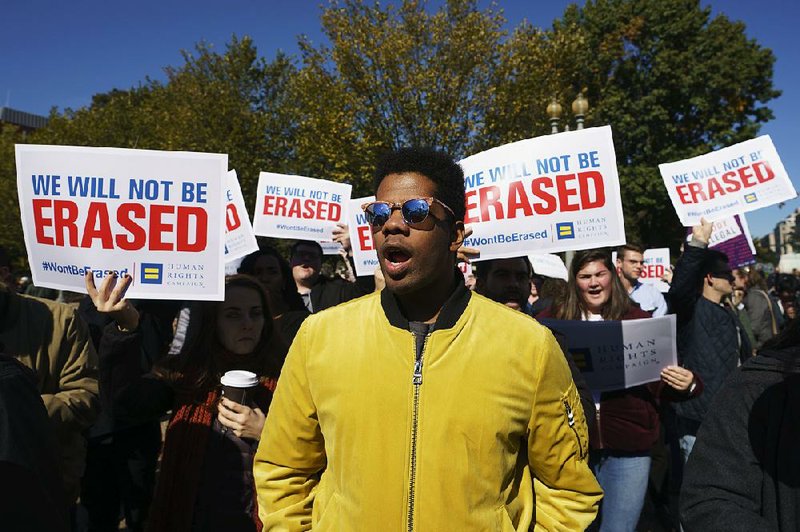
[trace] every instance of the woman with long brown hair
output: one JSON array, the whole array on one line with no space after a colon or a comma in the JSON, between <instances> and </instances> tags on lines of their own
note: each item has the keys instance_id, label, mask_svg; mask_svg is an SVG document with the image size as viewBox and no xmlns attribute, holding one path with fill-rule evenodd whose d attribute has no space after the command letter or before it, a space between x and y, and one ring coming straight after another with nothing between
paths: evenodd
<instances>
[{"instance_id":1,"label":"woman with long brown hair","mask_svg":"<svg viewBox=\"0 0 800 532\"><path fill-rule=\"evenodd\" d=\"M604 492L604 498L601 503L600 530L618 532L635 531L644 501L650 467L650 452L659 435L659 403L663 400L684 400L700 393L702 386L690 370L676 366L666 366L661 373L661 381L620 390L595 394L597 405L596 422L590 433L592 467ZM651 317L629 298L620 281L608 250L588 250L576 254L570 266L567 290L564 300L539 314L537 318L553 318L565 320L597 321L642 319Z\"/></svg>"},{"instance_id":2,"label":"woman with long brown hair","mask_svg":"<svg viewBox=\"0 0 800 532\"><path fill-rule=\"evenodd\" d=\"M147 530L176 532L201 530L252 531L260 529L252 473L252 464L271 397L285 354L285 345L275 333L266 291L257 280L245 274L226 278L224 301L201 303L201 332L195 342L144 375L139 368L138 312L124 297L132 278L107 276L97 289L91 273L86 276L87 290L99 312L107 312L114 321L105 329L100 346L100 381L103 394L110 398L118 416L147 418L172 411L164 442L160 474L147 526ZM243 370L256 375L259 381L245 405L220 396L220 377L230 370Z\"/></svg>"}]
</instances>

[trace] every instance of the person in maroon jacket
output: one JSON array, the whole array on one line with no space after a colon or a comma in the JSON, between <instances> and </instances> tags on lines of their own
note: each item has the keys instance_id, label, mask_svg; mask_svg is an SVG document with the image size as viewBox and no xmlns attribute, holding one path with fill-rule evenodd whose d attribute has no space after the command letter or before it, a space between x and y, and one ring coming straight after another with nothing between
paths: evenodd
<instances>
[{"instance_id":1,"label":"person in maroon jacket","mask_svg":"<svg viewBox=\"0 0 800 532\"><path fill-rule=\"evenodd\" d=\"M600 531L626 532L635 530L644 501L651 461L650 452L659 435L659 403L663 400L681 400L696 396L702 391L702 385L689 370L676 366L666 366L661 373L661 381L600 394L596 423L590 433L591 461L596 476L604 492L600 515ZM605 250L588 250L576 254L570 266L566 299L561 304L541 312L536 318L594 321L649 318L650 314L642 310L630 299L617 274L609 252Z\"/></svg>"}]
</instances>

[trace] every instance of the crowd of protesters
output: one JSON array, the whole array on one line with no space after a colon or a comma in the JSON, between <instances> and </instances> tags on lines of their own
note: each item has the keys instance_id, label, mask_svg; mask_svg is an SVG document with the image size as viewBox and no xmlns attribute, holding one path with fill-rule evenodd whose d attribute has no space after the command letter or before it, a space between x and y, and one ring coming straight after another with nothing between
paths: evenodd
<instances>
[{"instance_id":1,"label":"crowd of protesters","mask_svg":"<svg viewBox=\"0 0 800 532\"><path fill-rule=\"evenodd\" d=\"M354 277L346 225L334 233L344 250L345 276L323 276L323 250L317 242L295 241L286 257L267 243L242 261L237 274L226 278L224 302L172 302L126 300L132 277L86 275L86 297L35 287L27 276L11 272L11 257L0 250L0 470L7 490L0 502L0 530L117 530L123 518L128 530L179 531L289 529L394 529L395 517L411 530L499 530L524 529L636 531L649 496L652 507L667 492L664 530L796 530L800 529L800 461L794 449L800 433L796 406L800 405L800 326L796 317L800 283L794 274L762 275L756 267L732 268L725 255L708 247L712 224L703 220L693 231L670 276L666 295L640 280L644 248L630 243L618 249L615 264L608 249L582 250L571 260L566 281L544 276L524 256L475 262L474 297L455 267L456 258L476 252L463 249L463 177L458 166L442 153L412 149L395 152L378 165L375 181L377 199L365 207L381 257L382 275ZM602 393L589 389L555 320L608 321L643 319L675 314L679 365L664 367L658 382ZM220 395L220 377L232 369L255 373L258 383L245 405ZM668 457L667 488L657 481L656 456ZM407 487L392 485L395 476L406 479ZM395 516L394 500L408 512ZM406 418L413 428L407 442Z\"/></svg>"}]
</instances>

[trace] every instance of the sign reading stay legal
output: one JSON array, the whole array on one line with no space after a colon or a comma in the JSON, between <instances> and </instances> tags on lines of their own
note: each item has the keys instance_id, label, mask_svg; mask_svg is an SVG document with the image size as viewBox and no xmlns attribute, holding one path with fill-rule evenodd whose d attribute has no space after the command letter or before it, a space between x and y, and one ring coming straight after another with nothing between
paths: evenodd
<instances>
[{"instance_id":1,"label":"sign reading stay legal","mask_svg":"<svg viewBox=\"0 0 800 532\"><path fill-rule=\"evenodd\" d=\"M225 225L223 197L226 185L227 155L199 153L39 145L16 145L17 181L24 235L34 283L39 286L85 293L84 275L87 270L94 270L97 284L106 273L129 274L134 278L126 296L141 299L223 300L224 296L223 248Z\"/></svg>"},{"instance_id":2,"label":"sign reading stay legal","mask_svg":"<svg viewBox=\"0 0 800 532\"><path fill-rule=\"evenodd\" d=\"M585 378L589 388L594 392L619 390L646 383L660 380L660 372L668 365L677 365L676 332L676 318L673 314L662 317L620 321L592 321L544 319L538 320L547 327L564 335L568 344L568 350Z\"/></svg>"},{"instance_id":3,"label":"sign reading stay legal","mask_svg":"<svg viewBox=\"0 0 800 532\"><path fill-rule=\"evenodd\" d=\"M745 215L743 214L719 219L714 221L708 247L724 253L728 256L728 261L732 268L739 268L756 263L756 252ZM692 228L687 228L686 242L690 242L692 234Z\"/></svg>"},{"instance_id":4,"label":"sign reading stay legal","mask_svg":"<svg viewBox=\"0 0 800 532\"><path fill-rule=\"evenodd\" d=\"M345 220L352 187L348 184L300 176L261 172L259 178L253 226L256 234L270 237L319 241L331 241L336 224Z\"/></svg>"},{"instance_id":5,"label":"sign reading stay legal","mask_svg":"<svg viewBox=\"0 0 800 532\"><path fill-rule=\"evenodd\" d=\"M224 251L225 262L231 262L242 258L258 249L258 245L246 207L235 169L227 173L227 181L225 216L226 231Z\"/></svg>"},{"instance_id":6,"label":"sign reading stay legal","mask_svg":"<svg viewBox=\"0 0 800 532\"><path fill-rule=\"evenodd\" d=\"M754 210L794 198L797 194L769 136L766 135L697 157L677 162L659 165L659 169L679 219L684 226L695 226L702 217L714 220Z\"/></svg>"},{"instance_id":7,"label":"sign reading stay legal","mask_svg":"<svg viewBox=\"0 0 800 532\"><path fill-rule=\"evenodd\" d=\"M509 257L535 253L552 252L617 245L625 242L622 209L615 155L610 126L605 126L523 140L484 151L460 161L465 174L466 214L464 222L473 228L473 234L465 240L464 246L479 248L481 259Z\"/></svg>"}]
</instances>

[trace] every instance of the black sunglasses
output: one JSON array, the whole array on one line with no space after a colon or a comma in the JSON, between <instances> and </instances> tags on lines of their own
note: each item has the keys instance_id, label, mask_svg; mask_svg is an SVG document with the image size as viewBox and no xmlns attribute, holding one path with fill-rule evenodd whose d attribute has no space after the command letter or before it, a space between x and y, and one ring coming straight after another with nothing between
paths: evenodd
<instances>
[{"instance_id":1,"label":"black sunglasses","mask_svg":"<svg viewBox=\"0 0 800 532\"><path fill-rule=\"evenodd\" d=\"M421 198L413 198L400 203L381 201L375 201L363 204L361 209L365 212L367 220L374 229L379 229L386 223L395 209L400 209L404 222L410 226L422 223L426 220L430 213L430 207L435 202L441 204L455 219L455 215L452 209L438 199L431 197L423 197Z\"/></svg>"},{"instance_id":2,"label":"black sunglasses","mask_svg":"<svg viewBox=\"0 0 800 532\"><path fill-rule=\"evenodd\" d=\"M711 277L727 280L732 283L735 279L733 274L730 270L725 272L714 272L710 273Z\"/></svg>"}]
</instances>

